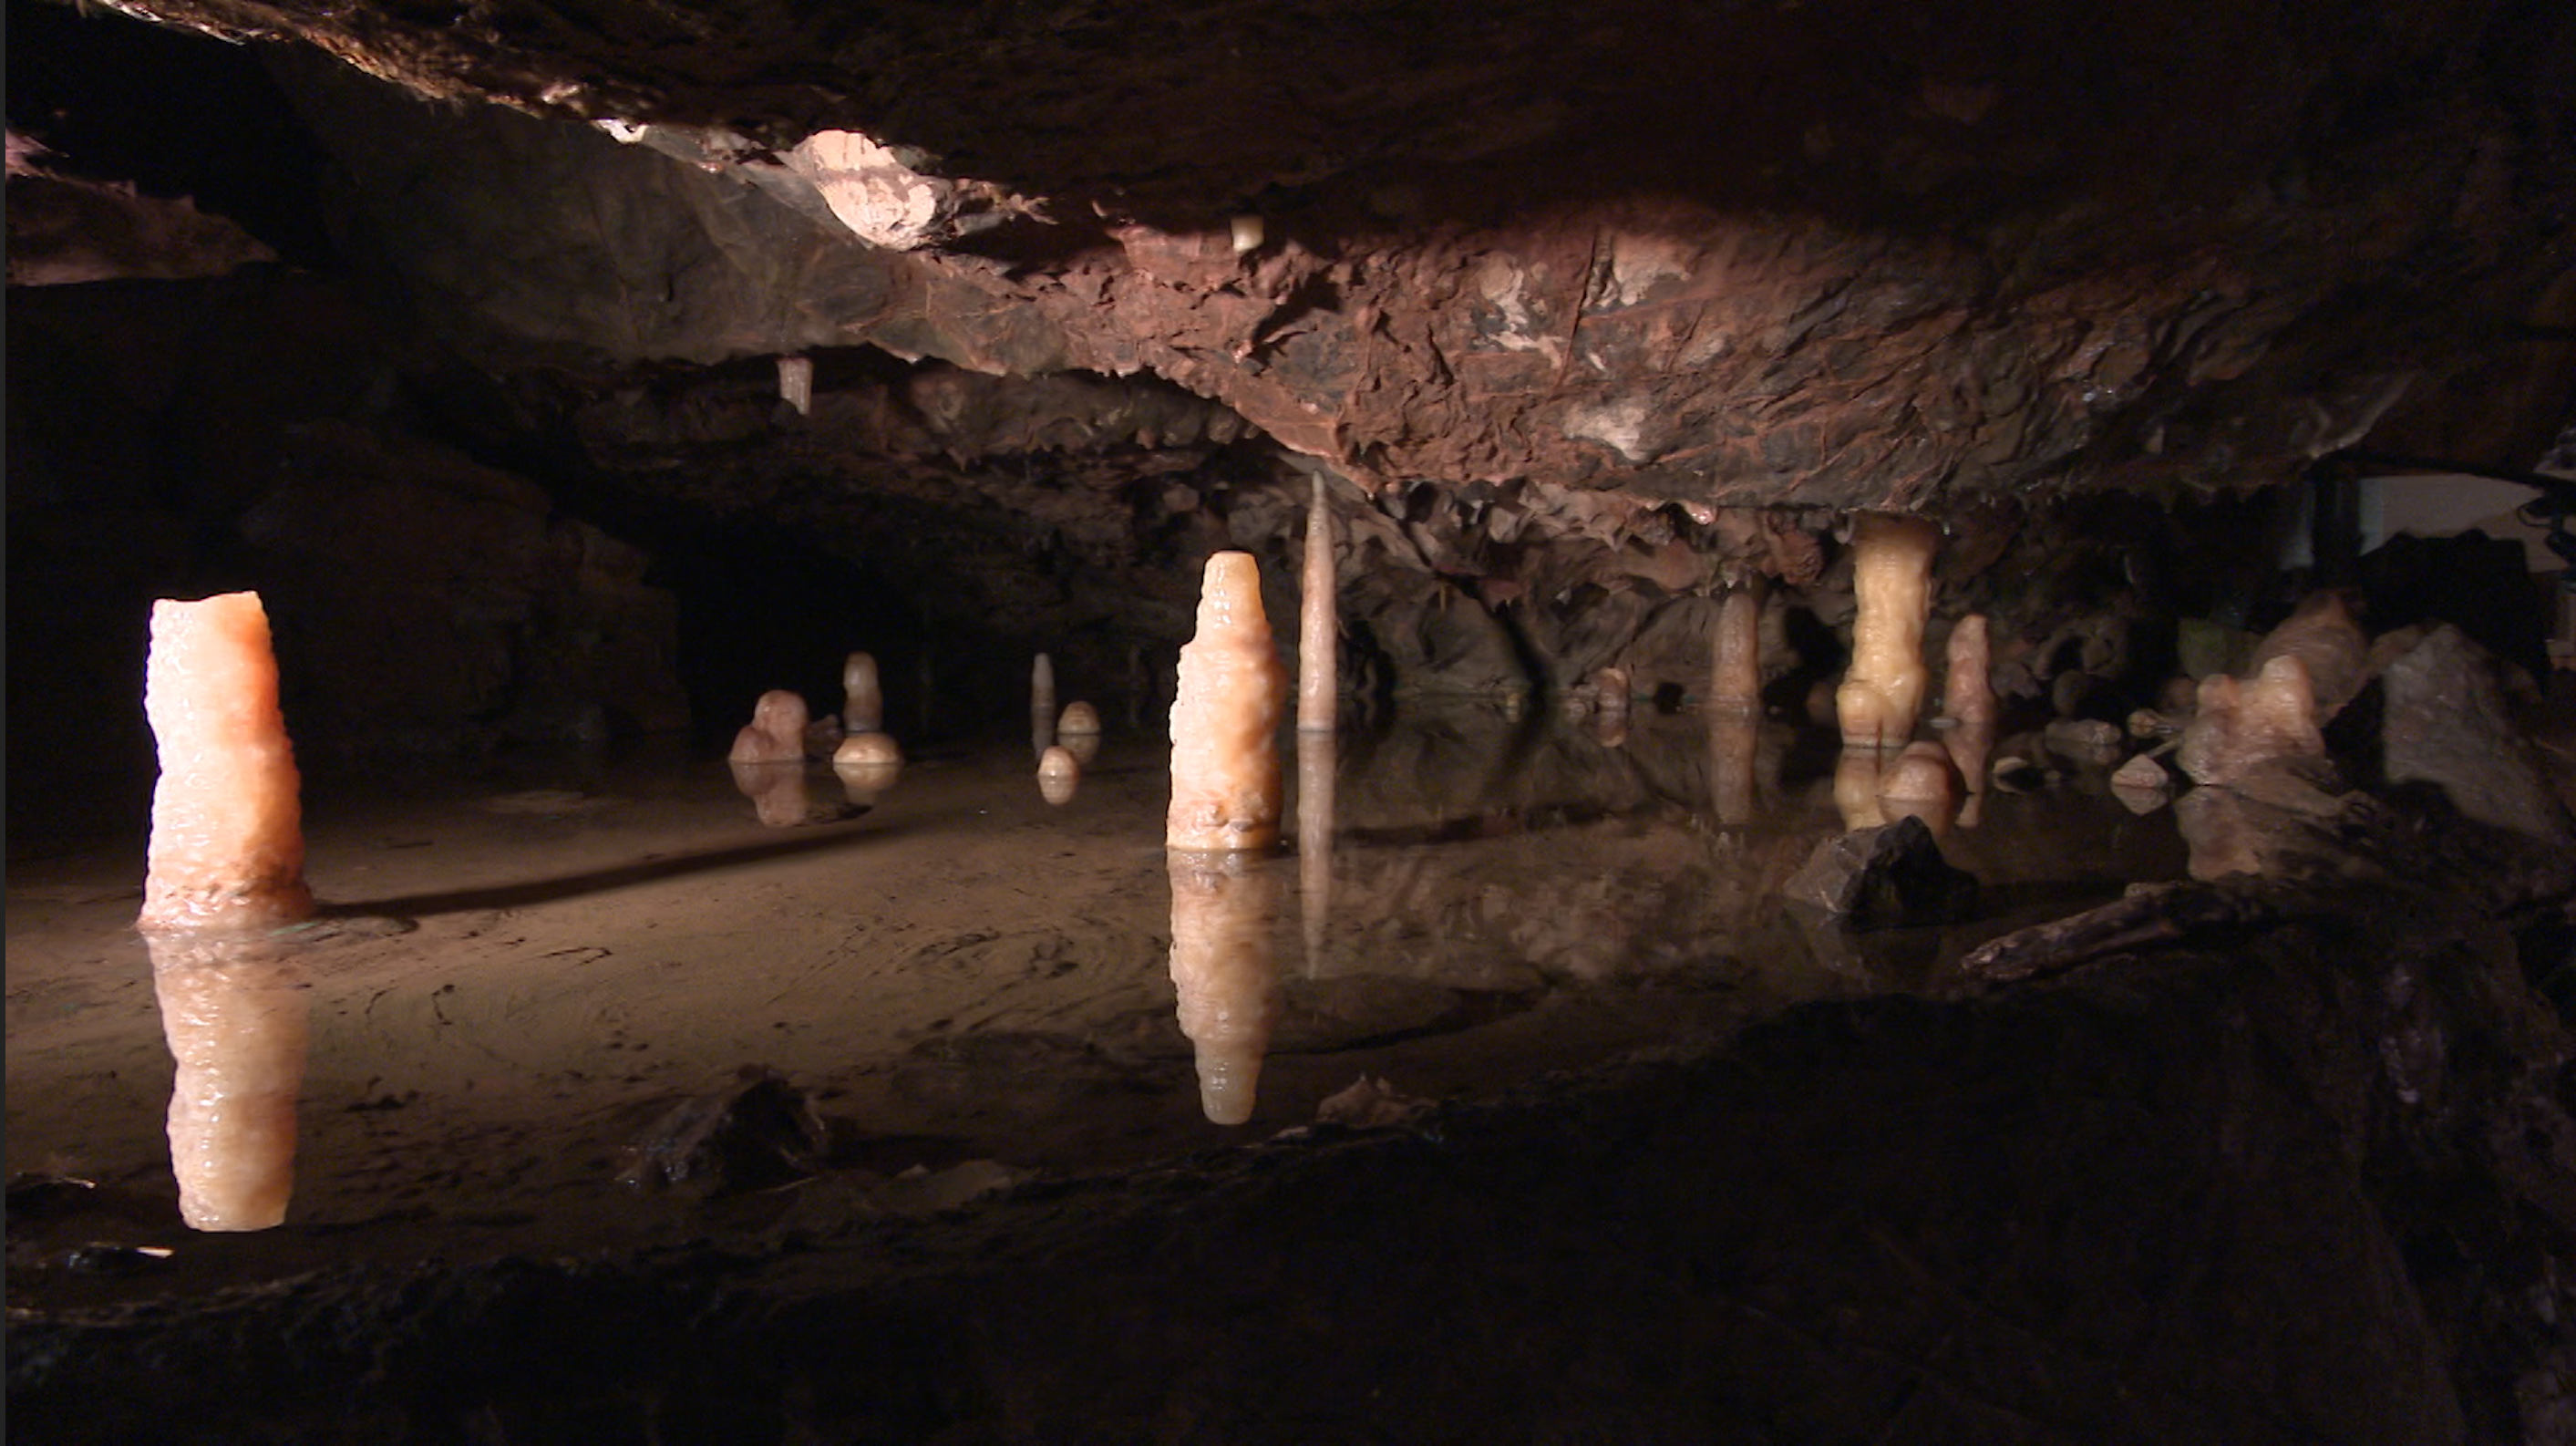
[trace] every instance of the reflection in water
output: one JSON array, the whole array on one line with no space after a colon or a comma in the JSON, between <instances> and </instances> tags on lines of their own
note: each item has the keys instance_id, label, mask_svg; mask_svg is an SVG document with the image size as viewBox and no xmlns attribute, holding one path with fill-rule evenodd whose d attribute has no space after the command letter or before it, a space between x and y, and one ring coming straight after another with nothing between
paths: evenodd
<instances>
[{"instance_id":1,"label":"reflection in water","mask_svg":"<svg viewBox=\"0 0 2576 1446\"><path fill-rule=\"evenodd\" d=\"M882 762L835 762L834 769L842 783L849 803L861 807L870 807L900 779L903 764L897 760Z\"/></svg>"},{"instance_id":2,"label":"reflection in water","mask_svg":"<svg viewBox=\"0 0 2576 1446\"><path fill-rule=\"evenodd\" d=\"M1741 828L1753 823L1758 807L1758 762L1760 742L1760 724L1757 715L1742 713L1712 713L1707 720L1710 807L1720 827Z\"/></svg>"},{"instance_id":3,"label":"reflection in water","mask_svg":"<svg viewBox=\"0 0 2576 1446\"><path fill-rule=\"evenodd\" d=\"M1244 1124L1252 1115L1258 1078L1277 1010L1279 980L1268 933L1278 909L1280 877L1267 858L1252 852L1171 849L1166 851L1172 898L1170 971L1177 994L1178 1022L1195 1046L1203 1109L1210 1122L1228 1125Z\"/></svg>"},{"instance_id":4,"label":"reflection in water","mask_svg":"<svg viewBox=\"0 0 2576 1446\"><path fill-rule=\"evenodd\" d=\"M309 1005L301 982L272 938L258 934L184 932L146 934L165 1037L177 1065L167 1129L183 1219L200 1231L246 1231L270 1228L283 1222L292 1191L297 1134L296 1109L305 1067Z\"/></svg>"},{"instance_id":5,"label":"reflection in water","mask_svg":"<svg viewBox=\"0 0 2576 1446\"><path fill-rule=\"evenodd\" d=\"M811 816L811 800L802 756L794 761L753 762L734 761L729 764L736 788L753 801L759 822L771 827L788 827L801 824Z\"/></svg>"},{"instance_id":6,"label":"reflection in water","mask_svg":"<svg viewBox=\"0 0 2576 1446\"><path fill-rule=\"evenodd\" d=\"M1880 791L1886 754L1871 746L1846 746L1840 754L1834 776L1833 797L1846 829L1853 830L1880 826L1888 822L1880 800Z\"/></svg>"},{"instance_id":7,"label":"reflection in water","mask_svg":"<svg viewBox=\"0 0 2576 1446\"><path fill-rule=\"evenodd\" d=\"M1300 866L1299 885L1306 971L1311 975L1317 970L1330 922L1335 814L1336 733L1326 730L1298 733L1298 783L1297 842Z\"/></svg>"},{"instance_id":8,"label":"reflection in water","mask_svg":"<svg viewBox=\"0 0 2576 1446\"><path fill-rule=\"evenodd\" d=\"M1893 823L1908 816L1922 819L1937 841L1948 838L1957 810L1959 795L1954 765L1946 748L1939 743L1919 742L1911 744L1882 767L1879 788L1881 811L1886 822Z\"/></svg>"},{"instance_id":9,"label":"reflection in water","mask_svg":"<svg viewBox=\"0 0 2576 1446\"><path fill-rule=\"evenodd\" d=\"M1986 794L1987 769L1995 745L1997 728L1994 719L1962 717L1944 733L1942 741L1965 785L1967 796L1958 818L1959 826L1974 828L1979 822Z\"/></svg>"}]
</instances>

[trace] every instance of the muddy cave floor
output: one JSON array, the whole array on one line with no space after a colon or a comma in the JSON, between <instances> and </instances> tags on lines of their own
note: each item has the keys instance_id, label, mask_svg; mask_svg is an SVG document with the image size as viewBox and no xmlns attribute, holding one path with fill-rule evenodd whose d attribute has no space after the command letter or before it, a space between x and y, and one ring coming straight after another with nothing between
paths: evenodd
<instances>
[{"instance_id":1,"label":"muddy cave floor","mask_svg":"<svg viewBox=\"0 0 2576 1446\"><path fill-rule=\"evenodd\" d=\"M1759 813L1723 824L1710 808L1711 740L1692 715L1641 713L1615 748L1575 724L1469 708L1416 715L1340 742L1330 873L1287 850L1263 864L1276 1008L1250 1123L1210 1124L1174 1004L1161 742L1113 732L1068 805L1042 801L1025 739L927 750L863 809L818 765L792 827L764 826L724 765L655 747L325 782L308 792L309 873L326 917L290 955L310 1008L293 1208L277 1230L201 1235L180 1224L164 1123L173 1070L135 913L141 839L19 852L7 881L9 1172L89 1183L13 1195L9 1235L12 1413L44 1439L1461 1439L1529 1439L2470 1440L2549 1418L2565 1361L2559 1240L2530 1199L2576 1188L2560 1113L2490 1047L2517 1030L2559 1040L2545 1009L2493 1003L2522 971L2473 921L2397 938L2357 913L1997 996L1965 987L1956 963L1976 943L2184 872L2170 811L2133 815L2085 768L2032 794L1992 794L1946 847L1984 886L1975 923L1855 936L1805 925L1778 906L1778 886L1838 824L1825 741L1764 729ZM754 1064L800 1090L828 1128L817 1159L749 1188L641 1183L688 1100ZM2393 1125L2385 1039L2405 1029L2475 1033L2479 1058ZM1380 1130L1314 1124L1320 1104L1364 1075L1438 1108ZM2538 1108L2511 1161L2435 1135ZM2440 967L2454 978L2392 1021L2389 974Z\"/></svg>"}]
</instances>

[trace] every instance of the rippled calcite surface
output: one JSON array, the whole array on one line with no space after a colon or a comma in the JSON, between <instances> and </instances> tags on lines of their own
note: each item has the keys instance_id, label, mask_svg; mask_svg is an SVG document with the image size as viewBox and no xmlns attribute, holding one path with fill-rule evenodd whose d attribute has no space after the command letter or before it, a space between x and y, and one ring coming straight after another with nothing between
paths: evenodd
<instances>
[{"instance_id":1,"label":"rippled calcite surface","mask_svg":"<svg viewBox=\"0 0 2576 1446\"><path fill-rule=\"evenodd\" d=\"M1971 613L1959 618L1946 643L1943 714L1958 723L1993 723L1997 713L1997 700L1991 684L1991 650L1988 618L1982 614Z\"/></svg>"},{"instance_id":2,"label":"rippled calcite surface","mask_svg":"<svg viewBox=\"0 0 2576 1446\"><path fill-rule=\"evenodd\" d=\"M160 756L140 926L147 930L269 927L310 916L315 905L302 876L300 779L278 701L278 674L267 616L257 593L242 592L192 602L161 600L153 608L144 703Z\"/></svg>"},{"instance_id":3,"label":"rippled calcite surface","mask_svg":"<svg viewBox=\"0 0 2576 1446\"><path fill-rule=\"evenodd\" d=\"M1300 611L1298 706L1297 718L1299 731L1331 730L1336 726L1338 699L1338 604L1333 522L1321 473L1314 478L1308 518Z\"/></svg>"},{"instance_id":4,"label":"rippled calcite surface","mask_svg":"<svg viewBox=\"0 0 2576 1446\"><path fill-rule=\"evenodd\" d=\"M805 735L810 716L803 696L788 690L774 690L764 693L756 703L753 721L739 731L728 756L730 763L771 763L803 760L806 755Z\"/></svg>"},{"instance_id":5,"label":"rippled calcite surface","mask_svg":"<svg viewBox=\"0 0 2576 1446\"><path fill-rule=\"evenodd\" d=\"M147 935L164 1034L176 1064L167 1130L183 1220L192 1229L213 1232L256 1231L282 1224L293 1192L297 1111L307 1052L310 1007L300 980L269 939L256 934L198 931Z\"/></svg>"},{"instance_id":6,"label":"rippled calcite surface","mask_svg":"<svg viewBox=\"0 0 2576 1446\"><path fill-rule=\"evenodd\" d=\"M849 734L876 732L884 727L884 703L879 668L871 653L860 651L849 653L844 663L843 680L845 699L841 721Z\"/></svg>"},{"instance_id":7,"label":"rippled calcite surface","mask_svg":"<svg viewBox=\"0 0 2576 1446\"><path fill-rule=\"evenodd\" d=\"M1173 849L1166 854L1173 900L1170 970L1176 991L1178 1024L1194 1045L1204 1114L1214 1124L1244 1124L1253 1114L1258 1080L1277 1011L1278 979L1270 932L1278 910L1280 883L1274 862L1240 852Z\"/></svg>"},{"instance_id":8,"label":"rippled calcite surface","mask_svg":"<svg viewBox=\"0 0 2576 1446\"><path fill-rule=\"evenodd\" d=\"M1911 738L1929 679L1921 648L1932 596L1931 566L1940 535L1934 525L1921 519L1862 513L1854 523L1856 614L1851 664L1835 695L1837 719L1846 747L1899 748Z\"/></svg>"},{"instance_id":9,"label":"rippled calcite surface","mask_svg":"<svg viewBox=\"0 0 2576 1446\"><path fill-rule=\"evenodd\" d=\"M1181 650L1175 699L1170 714L1172 796L1167 816L1167 844L1175 849L1228 850L1268 848L1277 842L1283 799L1282 777L1275 739L1286 697L1286 671L1276 656L1259 589L1258 567L1251 554L1230 551L1213 554L1206 565L1194 639Z\"/></svg>"},{"instance_id":10,"label":"rippled calcite surface","mask_svg":"<svg viewBox=\"0 0 2576 1446\"><path fill-rule=\"evenodd\" d=\"M2342 590L2324 590L2305 597L2290 615L2256 644L2247 671L2258 677L2274 657L2296 657L2307 671L2314 715L2321 722L2332 717L2361 689L2370 641L2354 616L2352 602Z\"/></svg>"}]
</instances>

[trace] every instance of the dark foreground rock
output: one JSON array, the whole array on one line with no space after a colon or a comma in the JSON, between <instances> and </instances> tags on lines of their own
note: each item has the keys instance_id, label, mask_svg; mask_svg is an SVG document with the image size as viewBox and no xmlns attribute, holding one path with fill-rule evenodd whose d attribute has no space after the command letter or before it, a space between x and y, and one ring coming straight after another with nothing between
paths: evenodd
<instances>
[{"instance_id":1,"label":"dark foreground rock","mask_svg":"<svg viewBox=\"0 0 2576 1446\"><path fill-rule=\"evenodd\" d=\"M925 1220L870 1220L618 1259L477 1261L332 1271L214 1298L95 1314L12 1313L8 1350L13 1441L1614 1441L2426 1443L2564 1439L2576 1274L2576 1126L2567 1117L2569 1036L2529 988L2514 929L2468 904L2446 910L2369 887L2234 913L2263 927L2186 929L2045 983L1958 999L1884 998L1802 1007L1701 1058L1633 1064L1369 1133L1332 1128L1120 1176L1030 1183L978 1207Z\"/></svg>"}]
</instances>

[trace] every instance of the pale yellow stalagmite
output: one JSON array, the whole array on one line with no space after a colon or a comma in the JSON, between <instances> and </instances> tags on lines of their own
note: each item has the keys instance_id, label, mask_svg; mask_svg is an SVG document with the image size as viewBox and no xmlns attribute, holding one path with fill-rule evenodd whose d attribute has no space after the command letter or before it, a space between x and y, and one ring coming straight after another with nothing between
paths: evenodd
<instances>
[{"instance_id":1,"label":"pale yellow stalagmite","mask_svg":"<svg viewBox=\"0 0 2576 1446\"><path fill-rule=\"evenodd\" d=\"M1939 534L1931 523L1915 518L1866 513L1856 516L1853 535L1857 611L1850 668L1835 695L1837 719L1846 748L1869 747L1890 751L1901 748L1912 736L1928 680L1921 644L1931 605L1931 568Z\"/></svg>"},{"instance_id":2,"label":"pale yellow stalagmite","mask_svg":"<svg viewBox=\"0 0 2576 1446\"><path fill-rule=\"evenodd\" d=\"M846 732L853 734L875 732L883 728L884 704L878 665L870 652L851 652L845 661L843 677L846 702L841 716Z\"/></svg>"},{"instance_id":3,"label":"pale yellow stalagmite","mask_svg":"<svg viewBox=\"0 0 2576 1446\"><path fill-rule=\"evenodd\" d=\"M1277 968L1271 952L1270 929L1277 912L1279 881L1274 861L1241 853L1173 849L1167 855L1173 900L1170 968L1176 991L1178 1024L1194 1046L1204 1115L1214 1123L1238 1126L1252 1117L1258 1080L1277 1009Z\"/></svg>"},{"instance_id":4,"label":"pale yellow stalagmite","mask_svg":"<svg viewBox=\"0 0 2576 1446\"><path fill-rule=\"evenodd\" d=\"M1331 913L1337 753L1337 735L1329 731L1301 731L1297 737L1298 767L1297 847L1299 852L1299 886L1306 968L1311 976L1319 970Z\"/></svg>"},{"instance_id":5,"label":"pale yellow stalagmite","mask_svg":"<svg viewBox=\"0 0 2576 1446\"><path fill-rule=\"evenodd\" d=\"M1324 479L1320 471L1314 475L1307 530L1300 615L1300 656L1297 728L1302 732L1336 728L1338 699L1338 608L1333 516L1330 511Z\"/></svg>"},{"instance_id":6,"label":"pale yellow stalagmite","mask_svg":"<svg viewBox=\"0 0 2576 1446\"><path fill-rule=\"evenodd\" d=\"M1952 629L1946 649L1943 712L1952 722L1941 738L1969 796L1956 817L1960 826L1973 827L1978 823L1988 766L1996 738L1998 705L1991 683L1991 644L1988 620L1983 614L1964 615Z\"/></svg>"},{"instance_id":7,"label":"pale yellow stalagmite","mask_svg":"<svg viewBox=\"0 0 2576 1446\"><path fill-rule=\"evenodd\" d=\"M221 930L146 934L165 1036L176 1065L167 1129L182 1218L190 1228L202 1231L254 1231L282 1224L293 1192L298 1105L306 1059L309 1018L307 994L273 941L262 936Z\"/></svg>"},{"instance_id":8,"label":"pale yellow stalagmite","mask_svg":"<svg viewBox=\"0 0 2576 1446\"><path fill-rule=\"evenodd\" d=\"M809 718L808 707L802 695L786 690L774 690L764 693L756 703L753 721L740 730L727 758L732 763L801 762L805 756L805 733Z\"/></svg>"},{"instance_id":9,"label":"pale yellow stalagmite","mask_svg":"<svg viewBox=\"0 0 2576 1446\"><path fill-rule=\"evenodd\" d=\"M1051 746L1044 751L1038 763L1037 778L1041 795L1050 805L1062 805L1070 802L1079 787L1081 763L1072 752L1063 746Z\"/></svg>"},{"instance_id":10,"label":"pale yellow stalagmite","mask_svg":"<svg viewBox=\"0 0 2576 1446\"><path fill-rule=\"evenodd\" d=\"M1277 842L1283 791L1274 738L1285 702L1286 674L1276 655L1260 595L1257 563L1247 552L1214 553L1206 565L1194 639L1181 650L1175 699L1170 714L1172 796L1167 817L1167 845L1181 849L1230 850L1269 848Z\"/></svg>"},{"instance_id":11,"label":"pale yellow stalagmite","mask_svg":"<svg viewBox=\"0 0 2576 1446\"><path fill-rule=\"evenodd\" d=\"M1748 584L1729 591L1720 606L1712 637L1712 662L1708 709L1712 716L1759 717L1762 687L1760 633L1762 600L1757 584Z\"/></svg>"},{"instance_id":12,"label":"pale yellow stalagmite","mask_svg":"<svg viewBox=\"0 0 2576 1446\"><path fill-rule=\"evenodd\" d=\"M158 746L160 772L154 794L144 903L138 925L147 930L273 927L310 916L315 904L302 876L304 849L300 828L300 780L278 702L278 674L267 617L256 593L242 592L191 602L161 600L153 608L144 706Z\"/></svg>"}]
</instances>

